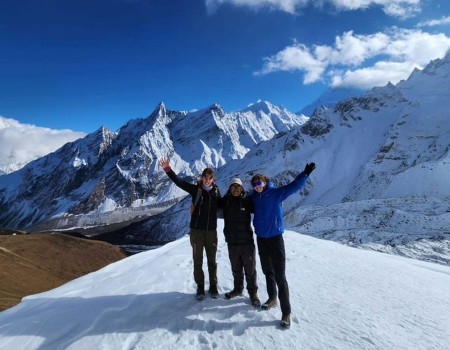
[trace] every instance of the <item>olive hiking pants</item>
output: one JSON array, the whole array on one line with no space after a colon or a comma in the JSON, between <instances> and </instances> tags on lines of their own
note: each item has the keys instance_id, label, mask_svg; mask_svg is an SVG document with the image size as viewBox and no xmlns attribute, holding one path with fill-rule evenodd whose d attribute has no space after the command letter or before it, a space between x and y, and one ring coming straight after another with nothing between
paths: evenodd
<instances>
[{"instance_id":1,"label":"olive hiking pants","mask_svg":"<svg viewBox=\"0 0 450 350\"><path fill-rule=\"evenodd\" d=\"M217 285L218 281L217 276L217 265L216 261L217 245L218 240L217 238L217 230L211 231L199 230L191 229L190 234L190 241L193 252L194 274L194 279L199 289L204 289L205 284L203 268L203 250L205 250L207 258L207 262L209 277L209 285L210 289L217 289Z\"/></svg>"}]
</instances>

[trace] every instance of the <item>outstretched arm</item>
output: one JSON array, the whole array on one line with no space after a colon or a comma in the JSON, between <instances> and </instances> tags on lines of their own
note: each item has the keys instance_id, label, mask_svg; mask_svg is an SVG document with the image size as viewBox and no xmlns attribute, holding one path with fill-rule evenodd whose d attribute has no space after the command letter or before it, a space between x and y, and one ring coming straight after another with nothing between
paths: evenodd
<instances>
[{"instance_id":1,"label":"outstretched arm","mask_svg":"<svg viewBox=\"0 0 450 350\"><path fill-rule=\"evenodd\" d=\"M311 173L315 168L316 167L314 162L310 162L312 163L307 163L303 172L304 172L308 177Z\"/></svg>"},{"instance_id":2,"label":"outstretched arm","mask_svg":"<svg viewBox=\"0 0 450 350\"><path fill-rule=\"evenodd\" d=\"M306 182L307 178L315 168L315 163L313 162L311 163L307 163L303 172L298 175L291 183L281 187L276 190L279 191L281 195L281 201L283 201L288 197L293 194L297 192L303 187Z\"/></svg>"},{"instance_id":3,"label":"outstretched arm","mask_svg":"<svg viewBox=\"0 0 450 350\"><path fill-rule=\"evenodd\" d=\"M197 192L197 185L191 184L179 178L171 168L169 159L164 157L159 160L159 163L161 167L168 176L175 184L177 186L187 192L191 194Z\"/></svg>"}]
</instances>

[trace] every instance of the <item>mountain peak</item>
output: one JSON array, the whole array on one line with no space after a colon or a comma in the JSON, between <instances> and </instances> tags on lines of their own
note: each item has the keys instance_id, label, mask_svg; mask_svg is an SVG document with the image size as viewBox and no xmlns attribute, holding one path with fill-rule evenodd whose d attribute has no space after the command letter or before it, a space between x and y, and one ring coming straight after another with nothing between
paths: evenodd
<instances>
[{"instance_id":1,"label":"mountain peak","mask_svg":"<svg viewBox=\"0 0 450 350\"><path fill-rule=\"evenodd\" d=\"M94 130L94 134L96 134L103 135L108 134L112 132L107 126L103 125L101 126L95 131Z\"/></svg>"},{"instance_id":2,"label":"mountain peak","mask_svg":"<svg viewBox=\"0 0 450 350\"><path fill-rule=\"evenodd\" d=\"M165 104L161 101L156 107L154 111L150 114L149 118L157 117L161 117L167 114L167 110Z\"/></svg>"},{"instance_id":3,"label":"mountain peak","mask_svg":"<svg viewBox=\"0 0 450 350\"><path fill-rule=\"evenodd\" d=\"M436 71L441 70L447 70L447 73L450 69L450 49L447 54L442 59L438 58L434 60L433 60L423 69L422 73L433 75Z\"/></svg>"},{"instance_id":4,"label":"mountain peak","mask_svg":"<svg viewBox=\"0 0 450 350\"><path fill-rule=\"evenodd\" d=\"M215 103L208 108L208 112L210 113L214 116L219 116L217 117L221 118L225 115L225 111L223 109L220 104L216 103Z\"/></svg>"},{"instance_id":5,"label":"mountain peak","mask_svg":"<svg viewBox=\"0 0 450 350\"><path fill-rule=\"evenodd\" d=\"M259 99L257 102L249 104L247 107L242 110L242 112L248 112L246 111L257 112L261 112L261 111L267 114L271 114L277 111L278 110L284 109L284 107L276 106L267 101Z\"/></svg>"},{"instance_id":6,"label":"mountain peak","mask_svg":"<svg viewBox=\"0 0 450 350\"><path fill-rule=\"evenodd\" d=\"M321 136L329 133L333 126L331 122L328 114L328 110L325 106L321 105L322 106L317 107L308 122L305 123L302 128L302 133L315 137Z\"/></svg>"}]
</instances>

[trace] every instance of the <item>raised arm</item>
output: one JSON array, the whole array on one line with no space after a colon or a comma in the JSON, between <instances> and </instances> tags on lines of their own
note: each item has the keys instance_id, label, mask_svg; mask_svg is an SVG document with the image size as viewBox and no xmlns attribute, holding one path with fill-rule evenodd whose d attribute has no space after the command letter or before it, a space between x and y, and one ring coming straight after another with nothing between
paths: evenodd
<instances>
[{"instance_id":1,"label":"raised arm","mask_svg":"<svg viewBox=\"0 0 450 350\"><path fill-rule=\"evenodd\" d=\"M159 163L161 167L167 175L175 184L177 186L187 192L191 194L191 195L196 194L197 190L197 185L192 184L185 181L178 177L172 169L170 165L170 162L168 158L163 157L159 161Z\"/></svg>"},{"instance_id":2,"label":"raised arm","mask_svg":"<svg viewBox=\"0 0 450 350\"><path fill-rule=\"evenodd\" d=\"M281 201L283 201L288 197L293 194L297 192L303 187L306 182L307 178L315 168L315 163L313 162L311 163L307 163L303 171L290 183L284 186L278 188L277 191L279 192Z\"/></svg>"}]
</instances>

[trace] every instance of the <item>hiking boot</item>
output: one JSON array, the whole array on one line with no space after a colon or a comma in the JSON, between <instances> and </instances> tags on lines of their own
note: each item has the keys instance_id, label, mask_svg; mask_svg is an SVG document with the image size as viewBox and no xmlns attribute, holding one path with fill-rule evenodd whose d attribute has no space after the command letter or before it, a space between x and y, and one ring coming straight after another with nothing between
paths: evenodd
<instances>
[{"instance_id":1,"label":"hiking boot","mask_svg":"<svg viewBox=\"0 0 450 350\"><path fill-rule=\"evenodd\" d=\"M261 305L261 309L264 310L268 310L277 306L277 302L276 299L268 299L266 302Z\"/></svg>"},{"instance_id":2,"label":"hiking boot","mask_svg":"<svg viewBox=\"0 0 450 350\"><path fill-rule=\"evenodd\" d=\"M217 287L210 287L209 291L208 292L211 298L216 299L219 297L219 293L218 292Z\"/></svg>"},{"instance_id":3,"label":"hiking boot","mask_svg":"<svg viewBox=\"0 0 450 350\"><path fill-rule=\"evenodd\" d=\"M225 297L226 299L230 299L240 296L242 296L242 291L234 289L232 291L225 293Z\"/></svg>"},{"instance_id":4,"label":"hiking boot","mask_svg":"<svg viewBox=\"0 0 450 350\"><path fill-rule=\"evenodd\" d=\"M197 290L196 297L195 295L196 300L200 301L205 299L205 293L204 288L200 287L198 287Z\"/></svg>"},{"instance_id":5,"label":"hiking boot","mask_svg":"<svg viewBox=\"0 0 450 350\"><path fill-rule=\"evenodd\" d=\"M261 303L256 293L252 293L250 296L251 303L253 307L260 307L261 305Z\"/></svg>"},{"instance_id":6,"label":"hiking boot","mask_svg":"<svg viewBox=\"0 0 450 350\"><path fill-rule=\"evenodd\" d=\"M289 313L288 315L283 315L280 323L281 327L286 328L290 328L291 322Z\"/></svg>"}]
</instances>

